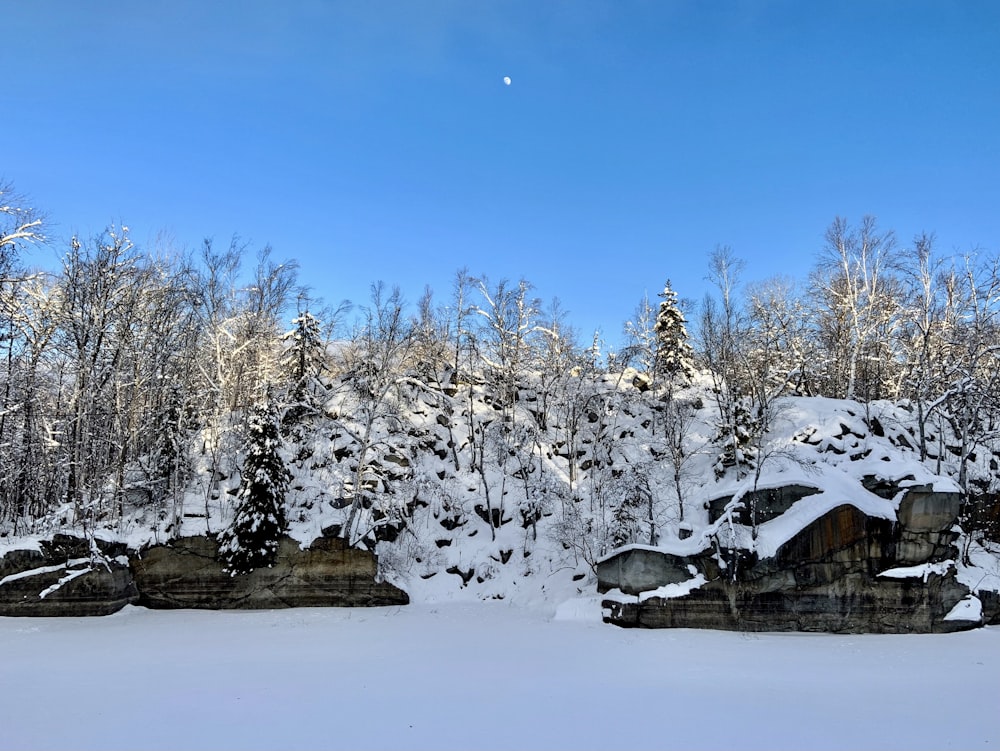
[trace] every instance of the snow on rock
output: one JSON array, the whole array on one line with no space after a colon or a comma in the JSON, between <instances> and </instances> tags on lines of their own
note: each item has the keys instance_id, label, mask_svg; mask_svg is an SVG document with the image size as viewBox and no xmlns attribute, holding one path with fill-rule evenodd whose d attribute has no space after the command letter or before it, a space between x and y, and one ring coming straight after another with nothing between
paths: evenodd
<instances>
[{"instance_id":1,"label":"snow on rock","mask_svg":"<svg viewBox=\"0 0 1000 751\"><path fill-rule=\"evenodd\" d=\"M760 525L753 548L761 558L773 557L779 548L812 523L839 506L850 505L870 517L895 521L896 516L893 504L867 491L856 477L830 467L818 467L818 478L812 479L823 491L799 501L781 516Z\"/></svg>"},{"instance_id":2,"label":"snow on rock","mask_svg":"<svg viewBox=\"0 0 1000 751\"><path fill-rule=\"evenodd\" d=\"M70 570L55 583L42 590L38 595L38 599L44 599L78 577L85 575L91 572L93 568L89 566L80 569Z\"/></svg>"},{"instance_id":3,"label":"snow on rock","mask_svg":"<svg viewBox=\"0 0 1000 751\"><path fill-rule=\"evenodd\" d=\"M897 567L886 570L878 574L879 577L899 579L921 579L925 584L931 575L944 576L954 568L955 563L951 560L942 561L906 567Z\"/></svg>"},{"instance_id":4,"label":"snow on rock","mask_svg":"<svg viewBox=\"0 0 1000 751\"><path fill-rule=\"evenodd\" d=\"M635 602L637 598L639 602L654 598L669 599L683 597L706 584L707 580L702 573L698 573L686 581L663 585L651 590L641 592L636 595L630 595L617 588L607 591L604 595L604 600L616 600L620 602Z\"/></svg>"},{"instance_id":5,"label":"snow on rock","mask_svg":"<svg viewBox=\"0 0 1000 751\"><path fill-rule=\"evenodd\" d=\"M18 572L13 574L8 575L0 579L0 587L8 583L23 579L64 570L64 569L87 564L90 562L90 558L80 558L53 565L43 566Z\"/></svg>"},{"instance_id":6,"label":"snow on rock","mask_svg":"<svg viewBox=\"0 0 1000 751\"><path fill-rule=\"evenodd\" d=\"M978 623L982 622L983 614L983 610L982 603L979 598L973 595L969 595L954 606L950 612L944 616L944 621L969 621Z\"/></svg>"}]
</instances>

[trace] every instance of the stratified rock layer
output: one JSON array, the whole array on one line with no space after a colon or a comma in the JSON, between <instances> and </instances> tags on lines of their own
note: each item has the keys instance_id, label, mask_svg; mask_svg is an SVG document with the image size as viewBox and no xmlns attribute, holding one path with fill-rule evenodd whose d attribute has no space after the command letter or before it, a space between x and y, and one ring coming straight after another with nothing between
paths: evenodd
<instances>
[{"instance_id":1,"label":"stratified rock layer","mask_svg":"<svg viewBox=\"0 0 1000 751\"><path fill-rule=\"evenodd\" d=\"M816 631L870 633L946 632L976 627L982 622L946 618L957 604L971 593L957 581L950 560L956 558L954 526L962 503L960 494L935 492L925 487L911 487L900 499L896 521L869 515L848 502L824 512L785 541L771 557L759 558L750 550L724 550L710 546L693 555L676 555L659 550L628 548L598 564L599 591L620 593L604 601L605 620L621 626L708 628L756 631ZM762 508L762 518L777 518L795 503L811 503L796 485L786 493L772 492L781 510ZM995 617L993 602L987 597L983 605L984 621ZM654 590L680 584L676 596ZM705 583L684 588L699 574Z\"/></svg>"},{"instance_id":2,"label":"stratified rock layer","mask_svg":"<svg viewBox=\"0 0 1000 751\"><path fill-rule=\"evenodd\" d=\"M209 537L189 537L137 551L128 551L123 544L87 540L58 534L51 540L42 542L37 550L13 550L0 559L0 616L85 616L110 614L131 603L153 608L258 609L321 606L370 606L407 604L408 594L390 584L376 581L377 559L371 552L348 548L342 539L322 537L304 550L291 538L281 538L276 565L241 576L229 576L217 560L218 544Z\"/></svg>"},{"instance_id":3,"label":"stratified rock layer","mask_svg":"<svg viewBox=\"0 0 1000 751\"><path fill-rule=\"evenodd\" d=\"M119 543L91 542L67 535L60 534L40 544L40 550L13 550L0 559L0 616L86 616L110 614L135 601L138 596L127 563L125 546Z\"/></svg>"},{"instance_id":4,"label":"stratified rock layer","mask_svg":"<svg viewBox=\"0 0 1000 751\"><path fill-rule=\"evenodd\" d=\"M387 583L375 581L377 564L374 554L348 547L341 538L320 538L304 550L293 539L284 538L280 541L277 560L273 567L258 569L246 575L232 576L224 572L217 559L218 547L215 541L206 537L189 537L149 548L132 557L130 563L139 593L139 604L152 608L259 609L318 606L375 606L408 604L408 597L405 592Z\"/></svg>"}]
</instances>

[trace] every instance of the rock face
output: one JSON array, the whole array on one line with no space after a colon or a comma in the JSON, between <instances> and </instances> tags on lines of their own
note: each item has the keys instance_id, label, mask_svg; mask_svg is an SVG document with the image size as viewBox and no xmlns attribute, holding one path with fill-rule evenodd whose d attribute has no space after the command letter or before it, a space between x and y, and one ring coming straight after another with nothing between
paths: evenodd
<instances>
[{"instance_id":1,"label":"rock face","mask_svg":"<svg viewBox=\"0 0 1000 751\"><path fill-rule=\"evenodd\" d=\"M138 595L128 568L125 545L96 541L93 549L87 540L61 534L41 543L40 550L13 550L0 559L0 616L86 616L110 614L135 601Z\"/></svg>"},{"instance_id":2,"label":"rock face","mask_svg":"<svg viewBox=\"0 0 1000 751\"><path fill-rule=\"evenodd\" d=\"M0 559L0 616L83 616L111 614L132 603L154 608L199 608L212 609L398 605L408 603L408 594L390 584L376 582L377 560L371 552L348 548L342 539L321 537L304 550L291 538L281 539L276 566L235 577L226 574L217 560L218 543L207 537L190 537L138 551L128 551L123 544L95 541L93 548L87 540L59 534L50 541L42 541L39 550L12 550Z\"/></svg>"},{"instance_id":3,"label":"rock face","mask_svg":"<svg viewBox=\"0 0 1000 751\"><path fill-rule=\"evenodd\" d=\"M139 594L138 603L151 608L261 609L318 606L371 606L408 604L408 597L405 592L387 583L376 582L376 559L372 553L347 547L341 538L319 538L308 549L301 549L298 543L286 537L280 541L277 562L272 568L258 569L247 575L231 576L223 571L217 559L218 543L206 537L189 537L149 548L132 557L130 563Z\"/></svg>"},{"instance_id":4,"label":"rock face","mask_svg":"<svg viewBox=\"0 0 1000 751\"><path fill-rule=\"evenodd\" d=\"M598 588L602 593L616 587L626 594L635 595L669 584L681 583L690 579L692 575L688 567L693 561L677 556L665 556L659 551L640 548L632 548L598 566Z\"/></svg>"},{"instance_id":5,"label":"rock face","mask_svg":"<svg viewBox=\"0 0 1000 751\"><path fill-rule=\"evenodd\" d=\"M779 546L773 556L758 558L751 548L721 549L709 544L695 554L679 555L648 549L626 549L598 563L599 592L616 592L604 602L605 620L622 626L710 628L755 631L821 631L863 633L947 632L980 626L981 622L945 618L970 592L954 578L955 533L951 531L960 510L961 498L957 493L937 493L926 487L911 487L900 499L896 521L869 515L848 502L830 509L799 529ZM793 503L811 502L797 485L784 493L773 493L781 510L763 509L762 518L777 518L791 507L787 500L799 496ZM704 579L703 585L678 589L678 596L659 596L651 591L663 586L691 582L697 574ZM983 603L987 621L992 615L992 601Z\"/></svg>"},{"instance_id":6,"label":"rock face","mask_svg":"<svg viewBox=\"0 0 1000 751\"><path fill-rule=\"evenodd\" d=\"M744 497L744 502L738 513L740 523L749 525L753 522L752 517L756 516L756 523L763 523L779 516L786 511L795 503L805 497L818 493L818 488L796 484L791 484L782 487L747 493ZM723 496L708 502L709 523L716 522L722 515L733 496Z\"/></svg>"}]
</instances>

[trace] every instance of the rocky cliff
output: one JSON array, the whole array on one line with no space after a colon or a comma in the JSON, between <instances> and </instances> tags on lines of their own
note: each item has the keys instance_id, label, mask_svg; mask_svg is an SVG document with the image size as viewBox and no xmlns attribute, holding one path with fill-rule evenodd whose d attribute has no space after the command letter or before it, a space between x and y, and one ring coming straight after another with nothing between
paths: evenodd
<instances>
[{"instance_id":1,"label":"rocky cliff","mask_svg":"<svg viewBox=\"0 0 1000 751\"><path fill-rule=\"evenodd\" d=\"M261 609L318 606L366 606L407 604L408 594L390 584L376 581L377 559L372 552L348 548L340 538L321 537L305 548L289 538L281 539L276 565L241 576L226 575L217 559L218 544L209 537L188 537L136 551L127 549L123 544L92 541L66 535L39 542L37 549L12 550L0 559L0 615L45 616L82 616L110 614L132 603L154 608Z\"/></svg>"},{"instance_id":2,"label":"rocky cliff","mask_svg":"<svg viewBox=\"0 0 1000 751\"><path fill-rule=\"evenodd\" d=\"M887 488L883 504L866 496L863 503L831 501L829 495L795 486L734 503L730 497L708 505L715 524L701 539L682 549L630 547L613 553L598 564L599 591L609 594L604 603L605 621L623 626L713 628L755 631L818 631L887 633L955 631L997 621L1000 614L992 597L981 600L956 579L955 526L962 500L957 492L938 492L926 486ZM759 511L756 528L746 512L751 508ZM870 492L859 486L858 496Z\"/></svg>"},{"instance_id":3,"label":"rocky cliff","mask_svg":"<svg viewBox=\"0 0 1000 751\"><path fill-rule=\"evenodd\" d=\"M57 534L50 539L41 541L36 549L13 550L0 558L0 616L85 616L110 614L135 601L138 594L130 573L126 547L120 543L87 540L64 534Z\"/></svg>"},{"instance_id":4,"label":"rocky cliff","mask_svg":"<svg viewBox=\"0 0 1000 751\"><path fill-rule=\"evenodd\" d=\"M189 537L146 549L130 558L130 565L138 591L138 603L153 608L261 609L316 606L371 606L408 604L406 593L388 583L376 581L377 561L372 553L347 546L341 538L321 537L304 550L297 542L286 537L281 540L274 567L257 569L244 576L231 576L223 571L217 559L218 545L209 537Z\"/></svg>"}]
</instances>

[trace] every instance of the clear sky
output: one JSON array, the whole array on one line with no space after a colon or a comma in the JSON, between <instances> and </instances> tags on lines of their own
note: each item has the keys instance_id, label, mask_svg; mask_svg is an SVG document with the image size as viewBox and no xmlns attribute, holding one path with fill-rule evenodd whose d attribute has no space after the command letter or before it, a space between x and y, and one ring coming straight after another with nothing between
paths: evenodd
<instances>
[{"instance_id":1,"label":"clear sky","mask_svg":"<svg viewBox=\"0 0 1000 751\"><path fill-rule=\"evenodd\" d=\"M128 223L141 246L165 230L179 247L196 249L205 236L225 245L234 233L300 262L305 280L325 299L364 301L371 281L398 283L412 302L429 283L443 302L456 269L533 282L540 298L559 297L585 341L598 326L613 341L644 292L655 295L668 277L682 298L704 295L707 254L724 243L747 261L747 281L784 273L804 279L833 217L872 214L907 243L917 231L935 231L942 251L1000 250L1000 3L991 0L862 2L779 1L523 2L455 1L390 2L130 0L0 2L3 115L0 119L0 174L50 214L56 236L93 235L111 221ZM55 251L42 251L35 263L52 264Z\"/></svg>"}]
</instances>

